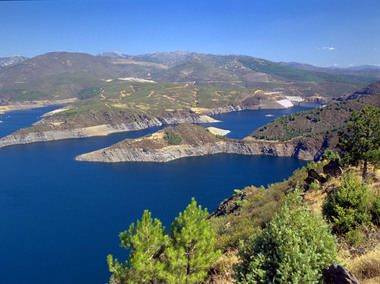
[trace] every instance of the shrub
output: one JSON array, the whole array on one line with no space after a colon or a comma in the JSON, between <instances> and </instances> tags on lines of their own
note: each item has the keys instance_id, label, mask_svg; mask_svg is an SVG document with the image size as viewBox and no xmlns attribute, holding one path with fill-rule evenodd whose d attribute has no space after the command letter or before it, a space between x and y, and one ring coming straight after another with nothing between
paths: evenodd
<instances>
[{"instance_id":1,"label":"shrub","mask_svg":"<svg viewBox=\"0 0 380 284\"><path fill-rule=\"evenodd\" d=\"M309 185L310 190L316 190L320 188L320 185L318 181L316 180L314 180L310 185L310 187Z\"/></svg>"},{"instance_id":2,"label":"shrub","mask_svg":"<svg viewBox=\"0 0 380 284\"><path fill-rule=\"evenodd\" d=\"M346 242L351 246L354 246L363 242L364 238L364 236L363 231L362 233L358 227L357 229L353 230L350 231L346 233L345 238Z\"/></svg>"},{"instance_id":3,"label":"shrub","mask_svg":"<svg viewBox=\"0 0 380 284\"><path fill-rule=\"evenodd\" d=\"M182 139L180 135L176 133L171 130L168 130L166 133L165 139L167 139L169 144L172 145L179 145L182 141Z\"/></svg>"},{"instance_id":4,"label":"shrub","mask_svg":"<svg viewBox=\"0 0 380 284\"><path fill-rule=\"evenodd\" d=\"M335 262L337 242L335 236L329 233L329 228L321 218L315 214L311 214L305 207L301 206L301 201L298 193L291 193L287 197L283 207L277 215L273 218L265 229L256 237L250 239L243 244L239 251L242 261L240 265L236 267L238 283L320 283L322 276L322 270Z\"/></svg>"},{"instance_id":5,"label":"shrub","mask_svg":"<svg viewBox=\"0 0 380 284\"><path fill-rule=\"evenodd\" d=\"M372 218L372 222L377 225L380 225L380 196L375 196L373 201L372 204L371 212Z\"/></svg>"},{"instance_id":6,"label":"shrub","mask_svg":"<svg viewBox=\"0 0 380 284\"><path fill-rule=\"evenodd\" d=\"M353 173L349 173L342 176L340 189L338 188L329 196L327 201L323 205L323 215L333 223L334 231L340 234L345 234L356 229L359 225L368 224L371 219L371 216L369 210L369 196L367 187L359 179L355 177Z\"/></svg>"},{"instance_id":7,"label":"shrub","mask_svg":"<svg viewBox=\"0 0 380 284\"><path fill-rule=\"evenodd\" d=\"M307 170L308 169L315 169L317 167L317 163L314 161L312 161L310 162L306 165Z\"/></svg>"},{"instance_id":8,"label":"shrub","mask_svg":"<svg viewBox=\"0 0 380 284\"><path fill-rule=\"evenodd\" d=\"M322 159L327 161L331 161L340 160L340 156L338 152L335 152L329 149L327 149L323 154Z\"/></svg>"}]
</instances>

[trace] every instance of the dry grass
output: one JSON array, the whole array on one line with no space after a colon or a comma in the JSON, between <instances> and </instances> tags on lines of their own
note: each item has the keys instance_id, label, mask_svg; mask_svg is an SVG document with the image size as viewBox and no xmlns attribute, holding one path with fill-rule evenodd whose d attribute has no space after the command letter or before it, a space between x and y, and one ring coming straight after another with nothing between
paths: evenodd
<instances>
[{"instance_id":1,"label":"dry grass","mask_svg":"<svg viewBox=\"0 0 380 284\"><path fill-rule=\"evenodd\" d=\"M239 263L239 258L237 254L239 252L236 250L231 250L233 251L228 251L223 254L212 267L209 279L204 282L206 284L231 284L236 282L233 277L233 265Z\"/></svg>"},{"instance_id":2,"label":"dry grass","mask_svg":"<svg viewBox=\"0 0 380 284\"><path fill-rule=\"evenodd\" d=\"M312 211L321 216L322 216L322 208L323 204L326 200L329 193L335 188L339 187L340 185L340 178L335 178L331 177L326 184L320 185L322 186L318 189L314 190L309 190L305 192L303 200L304 204Z\"/></svg>"},{"instance_id":3,"label":"dry grass","mask_svg":"<svg viewBox=\"0 0 380 284\"><path fill-rule=\"evenodd\" d=\"M375 283L380 283L380 244L375 249L370 251L365 254L356 257L350 258L343 258L343 260L349 270L363 283L368 283L366 284Z\"/></svg>"},{"instance_id":4,"label":"dry grass","mask_svg":"<svg viewBox=\"0 0 380 284\"><path fill-rule=\"evenodd\" d=\"M327 193L323 190L319 189L317 190L311 190L305 193L303 201L308 207L311 211L313 211L319 215L322 215L322 206L327 197Z\"/></svg>"},{"instance_id":5,"label":"dry grass","mask_svg":"<svg viewBox=\"0 0 380 284\"><path fill-rule=\"evenodd\" d=\"M368 279L361 281L361 284L379 284L380 282L380 277L374 277L376 278Z\"/></svg>"},{"instance_id":6,"label":"dry grass","mask_svg":"<svg viewBox=\"0 0 380 284\"><path fill-rule=\"evenodd\" d=\"M379 230L371 230L365 232L365 241L357 247L351 247L345 243L344 239L340 239L339 252L339 258L349 271L350 271L359 279L361 284L376 284L380 283L380 235ZM340 178L332 178L324 185L319 189L305 192L303 201L310 209L318 214L322 215L322 206L327 197L328 193L340 186ZM369 190L376 195L380 194L380 169L369 168L368 176ZM360 167L350 167L344 172L352 171L360 180L362 172Z\"/></svg>"}]
</instances>

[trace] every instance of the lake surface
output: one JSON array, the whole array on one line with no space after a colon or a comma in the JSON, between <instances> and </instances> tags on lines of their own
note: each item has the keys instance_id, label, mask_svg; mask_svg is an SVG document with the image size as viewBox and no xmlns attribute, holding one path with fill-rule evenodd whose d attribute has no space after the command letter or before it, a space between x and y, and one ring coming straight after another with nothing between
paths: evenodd
<instances>
[{"instance_id":1,"label":"lake surface","mask_svg":"<svg viewBox=\"0 0 380 284\"><path fill-rule=\"evenodd\" d=\"M186 158L163 164L151 163L125 163L109 164L76 162L73 158L77 155L107 146L127 137L134 138L156 131L160 128L115 134L109 136L15 146L0 149L0 255L1 282L9 284L38 283L106 283L109 277L105 256L110 253L122 260L127 258L127 251L120 248L118 234L129 227L130 223L141 217L144 209L148 209L168 227L178 212L183 210L193 196L201 204L212 212L223 199L231 195L234 189L240 189L248 185L265 185L288 178L294 169L303 166L306 162L288 158L281 158L262 156L220 155ZM214 126L232 130L230 137L244 137L273 118L299 109L247 111L221 115L216 118L224 121ZM0 115L0 136L4 136L21 127L25 127L38 120L40 115L54 108L44 108ZM264 117L269 113L275 117Z\"/></svg>"}]
</instances>

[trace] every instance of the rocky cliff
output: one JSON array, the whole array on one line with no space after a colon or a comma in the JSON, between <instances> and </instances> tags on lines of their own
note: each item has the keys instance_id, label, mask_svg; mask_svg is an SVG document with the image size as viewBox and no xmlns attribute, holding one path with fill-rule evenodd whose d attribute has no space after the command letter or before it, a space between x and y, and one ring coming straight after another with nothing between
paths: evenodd
<instances>
[{"instance_id":1,"label":"rocky cliff","mask_svg":"<svg viewBox=\"0 0 380 284\"><path fill-rule=\"evenodd\" d=\"M179 112L174 114L160 117L143 116L130 118L124 122L119 118L108 121L99 121L101 124L82 126L86 122L79 123L68 121L63 121L51 119L43 119L35 124L33 127L22 129L5 137L0 139L0 148L7 146L21 144L25 144L37 142L43 142L74 138L79 138L108 135L114 133L138 130L165 125L185 123L212 123L217 121L206 115L200 115L193 113L183 113Z\"/></svg>"},{"instance_id":2,"label":"rocky cliff","mask_svg":"<svg viewBox=\"0 0 380 284\"><path fill-rule=\"evenodd\" d=\"M186 157L225 153L249 155L257 155L262 154L276 156L284 156L293 157L306 160L312 160L321 149L324 140L322 136L316 140L310 141L303 139L296 139L285 142L258 140L250 138L239 140L218 137L208 131L202 127L189 124L185 124L174 127L170 127L139 139L127 139L109 147L75 157L79 161L102 162L166 162ZM173 132L181 138L181 142L177 145L170 144L167 138L167 132Z\"/></svg>"},{"instance_id":3,"label":"rocky cliff","mask_svg":"<svg viewBox=\"0 0 380 284\"><path fill-rule=\"evenodd\" d=\"M200 108L175 110L156 115L152 115L147 113L136 110L132 111L127 111L115 109L99 110L93 110L71 116L63 114L69 110L66 107L47 114L39 121L31 127L19 130L7 136L0 139L0 148L12 145L25 144L37 142L43 142L66 139L91 137L96 136L105 136L113 133L140 130L152 127L156 127L164 125L174 125L184 123L214 123L218 121L209 116L212 115L244 110L268 109L285 108L275 101L258 104L245 103L240 105L232 104L216 108Z\"/></svg>"}]
</instances>

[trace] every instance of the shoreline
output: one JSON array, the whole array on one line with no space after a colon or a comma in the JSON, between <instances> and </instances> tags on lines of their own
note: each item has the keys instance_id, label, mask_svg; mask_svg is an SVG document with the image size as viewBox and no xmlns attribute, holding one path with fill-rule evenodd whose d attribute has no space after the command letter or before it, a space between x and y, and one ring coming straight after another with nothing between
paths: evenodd
<instances>
[{"instance_id":1,"label":"shoreline","mask_svg":"<svg viewBox=\"0 0 380 284\"><path fill-rule=\"evenodd\" d=\"M148 120L127 122L116 124L103 124L67 129L55 129L62 124L59 122L51 122L43 117L49 118L48 113L41 115L42 119L34 124L41 126L46 125L46 129L28 132L24 131L34 126L23 128L21 133L19 133L20 129L4 137L0 138L0 148L16 145L28 144L38 142L45 142L69 139L74 139L91 137L104 136L115 133L133 131L147 129L151 127L174 125L184 123L190 123L201 124L214 123L219 122L211 117L214 115L247 110L258 110L267 109L265 110L288 109L278 104L263 104L259 105L228 105L223 107L206 109L204 108L197 111L191 110L194 115L179 115L175 117L167 118L154 117ZM58 102L63 103L68 103L68 100L60 100L48 105L54 105ZM30 103L28 106L32 106ZM297 107L298 105L292 106Z\"/></svg>"},{"instance_id":2,"label":"shoreline","mask_svg":"<svg viewBox=\"0 0 380 284\"><path fill-rule=\"evenodd\" d=\"M24 102L17 103L5 105L0 105L0 114L3 114L14 111L25 110L40 108L45 107L57 105L63 105L73 103L79 100L76 98L68 98L70 99L54 100L43 100Z\"/></svg>"}]
</instances>

